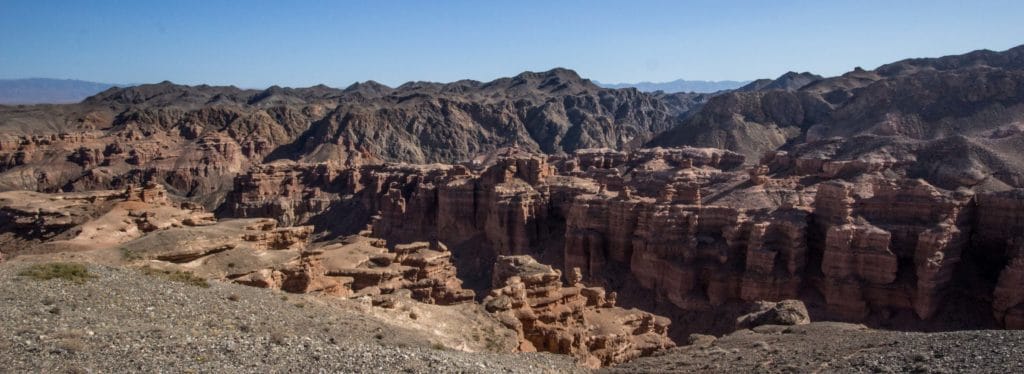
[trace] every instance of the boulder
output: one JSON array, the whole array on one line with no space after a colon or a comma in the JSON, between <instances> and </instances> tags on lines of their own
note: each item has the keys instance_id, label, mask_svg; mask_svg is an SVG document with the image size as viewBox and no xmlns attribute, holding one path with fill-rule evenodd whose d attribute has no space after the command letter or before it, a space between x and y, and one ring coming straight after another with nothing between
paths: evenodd
<instances>
[{"instance_id":1,"label":"boulder","mask_svg":"<svg viewBox=\"0 0 1024 374\"><path fill-rule=\"evenodd\" d=\"M811 322L808 312L803 302L796 300L785 300L777 302L760 302L756 303L755 309L749 313L737 318L736 325L736 329L747 329L765 325L800 325L807 324Z\"/></svg>"}]
</instances>

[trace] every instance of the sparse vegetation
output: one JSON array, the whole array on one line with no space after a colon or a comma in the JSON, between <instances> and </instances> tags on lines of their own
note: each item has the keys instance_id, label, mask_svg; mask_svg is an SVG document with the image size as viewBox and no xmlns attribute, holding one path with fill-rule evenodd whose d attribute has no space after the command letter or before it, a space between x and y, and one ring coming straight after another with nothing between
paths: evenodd
<instances>
[{"instance_id":1,"label":"sparse vegetation","mask_svg":"<svg viewBox=\"0 0 1024 374\"><path fill-rule=\"evenodd\" d=\"M487 339L486 340L486 347L489 351L494 352L504 352L503 347L501 343L499 341L489 338Z\"/></svg>"},{"instance_id":2,"label":"sparse vegetation","mask_svg":"<svg viewBox=\"0 0 1024 374\"><path fill-rule=\"evenodd\" d=\"M503 344L501 342L501 336L499 331L492 329L485 330L489 334L484 338L486 346L486 349L492 352L503 352L504 350Z\"/></svg>"},{"instance_id":3,"label":"sparse vegetation","mask_svg":"<svg viewBox=\"0 0 1024 374\"><path fill-rule=\"evenodd\" d=\"M210 285L207 280L190 272L171 270L164 270L147 267L140 268L144 274L163 278L168 280L191 285L203 288L209 288Z\"/></svg>"},{"instance_id":4,"label":"sparse vegetation","mask_svg":"<svg viewBox=\"0 0 1024 374\"><path fill-rule=\"evenodd\" d=\"M76 338L65 338L57 341L55 345L57 349L66 353L71 353L71 354L79 352L86 350L87 344L83 340Z\"/></svg>"},{"instance_id":5,"label":"sparse vegetation","mask_svg":"<svg viewBox=\"0 0 1024 374\"><path fill-rule=\"evenodd\" d=\"M125 247L120 247L119 249L121 253L123 258L130 261L138 260L142 259L142 256L136 252L129 249Z\"/></svg>"},{"instance_id":6,"label":"sparse vegetation","mask_svg":"<svg viewBox=\"0 0 1024 374\"><path fill-rule=\"evenodd\" d=\"M283 332L275 331L270 335L269 339L272 344L281 346L288 345L289 335Z\"/></svg>"},{"instance_id":7,"label":"sparse vegetation","mask_svg":"<svg viewBox=\"0 0 1024 374\"><path fill-rule=\"evenodd\" d=\"M80 284L96 277L89 273L85 265L74 263L48 263L46 264L39 264L30 266L18 273L19 275L39 280L61 279Z\"/></svg>"}]
</instances>

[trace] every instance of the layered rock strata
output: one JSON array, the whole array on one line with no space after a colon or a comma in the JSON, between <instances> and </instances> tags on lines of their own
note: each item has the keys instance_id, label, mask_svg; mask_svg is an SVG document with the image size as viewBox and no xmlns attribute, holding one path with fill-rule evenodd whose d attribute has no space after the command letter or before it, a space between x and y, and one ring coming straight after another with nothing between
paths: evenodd
<instances>
[{"instance_id":1,"label":"layered rock strata","mask_svg":"<svg viewBox=\"0 0 1024 374\"><path fill-rule=\"evenodd\" d=\"M815 202L816 210L814 231L825 241L814 243L822 253L822 271L824 278L820 288L833 311L848 318L855 319L866 317L872 307L912 308L920 318L927 319L934 315L953 277L954 271L968 242L973 212L972 197L968 195L944 192L920 180L906 180L902 182L876 185L871 197L854 198L852 184L839 182L821 184Z\"/></svg>"},{"instance_id":2,"label":"layered rock strata","mask_svg":"<svg viewBox=\"0 0 1024 374\"><path fill-rule=\"evenodd\" d=\"M667 334L669 319L637 310L615 307L615 293L607 294L603 288L583 286L578 270L570 276L568 287L562 284L562 273L527 256L500 256L495 264L493 290L483 302L488 311L495 313L504 324L516 331L521 340L520 351L545 351L572 355L586 366L597 367L619 363L674 346Z\"/></svg>"},{"instance_id":3,"label":"layered rock strata","mask_svg":"<svg viewBox=\"0 0 1024 374\"><path fill-rule=\"evenodd\" d=\"M622 284L623 268L639 286L684 311L709 311L728 303L801 298L809 291L820 295L828 319L863 320L873 313L888 315L895 310L911 310L919 319L928 320L938 312L965 253L988 253L1000 272L1013 255L1004 248L1014 236L1015 209L974 209L977 204L1016 206L1019 197L1011 193L988 193L975 196L970 191L947 191L918 180L855 170L856 183L843 180L851 176L841 173L805 186L805 176L771 166L787 156L780 154L750 171L740 170L742 156L721 151L685 148L621 152L605 149L583 150L572 155L541 157L511 147L460 165L368 165L336 169L325 165L280 164L241 176L223 211L233 217L266 214L313 225L327 233L340 229L324 217L362 217L371 222L373 234L394 243L437 239L452 246L460 274L487 275L497 256L530 254L564 270L580 268L585 280L605 284ZM1002 302L997 318L1020 303ZM297 191L274 197L274 190ZM269 184L250 184L254 180L268 180Z\"/></svg>"},{"instance_id":4,"label":"layered rock strata","mask_svg":"<svg viewBox=\"0 0 1024 374\"><path fill-rule=\"evenodd\" d=\"M150 183L140 187L130 186L121 190L104 190L78 193L44 194L27 191L13 191L0 193L0 225L4 228L0 238L3 244L0 250L14 256L21 253L53 252L96 249L129 241L151 232L177 227L209 225L216 221L213 214L188 204L178 204L171 201L162 185Z\"/></svg>"},{"instance_id":5,"label":"layered rock strata","mask_svg":"<svg viewBox=\"0 0 1024 374\"><path fill-rule=\"evenodd\" d=\"M753 211L717 206L677 204L652 198L599 195L582 195L577 198L567 220L565 263L567 267L581 267L588 276L599 278L614 268L628 268L640 284L685 310L708 310L729 300L773 300L797 297L802 283L807 252L806 233L808 214L806 209L786 208L768 212Z\"/></svg>"}]
</instances>

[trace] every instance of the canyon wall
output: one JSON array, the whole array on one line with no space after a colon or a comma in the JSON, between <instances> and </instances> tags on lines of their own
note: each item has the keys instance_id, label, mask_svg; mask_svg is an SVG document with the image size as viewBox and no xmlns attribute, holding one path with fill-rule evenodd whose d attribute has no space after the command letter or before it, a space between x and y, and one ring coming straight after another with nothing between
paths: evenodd
<instances>
[{"instance_id":1,"label":"canyon wall","mask_svg":"<svg viewBox=\"0 0 1024 374\"><path fill-rule=\"evenodd\" d=\"M369 221L374 235L395 243L434 239L449 244L460 272L477 291L486 291L492 264L502 255L530 255L567 272L578 267L587 283L622 286L624 281L633 282L682 311L709 311L728 303L819 297L825 318L856 321L908 309L920 320L930 320L940 309L959 269L989 264L1004 276L991 278L996 298L993 312L1001 324L1012 327L1024 296L1017 295L1020 271L1014 261L1020 230L1020 192L975 193L943 190L918 179L879 176L890 164L860 167L809 166L776 153L743 171L743 156L727 151L695 148L649 149L627 152L597 149L558 156L538 156L511 147L460 165L368 165L346 168L301 164L268 165L240 177L220 213L234 217L271 216L290 223L313 223L325 237ZM844 174L863 178L853 182L845 181ZM796 184L808 178L817 179L808 186ZM963 265L962 257L978 258ZM1004 205L1007 209L977 208Z\"/></svg>"}]
</instances>

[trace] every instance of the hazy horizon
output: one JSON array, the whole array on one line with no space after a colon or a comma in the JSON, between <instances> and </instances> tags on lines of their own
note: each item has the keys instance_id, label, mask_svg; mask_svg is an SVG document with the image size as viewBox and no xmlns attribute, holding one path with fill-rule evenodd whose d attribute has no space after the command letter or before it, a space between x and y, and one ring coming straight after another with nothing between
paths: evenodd
<instances>
[{"instance_id":1,"label":"hazy horizon","mask_svg":"<svg viewBox=\"0 0 1024 374\"><path fill-rule=\"evenodd\" d=\"M754 80L697 80L681 78L665 81L654 82L648 81L626 82L606 82L594 79L581 75L581 78L589 79L599 86L646 85L654 85L669 84L679 82L696 82L714 84L720 84L731 83L744 84L752 82ZM41 77L32 76L34 77L10 78L0 78L0 82L42 80L53 81L72 81L77 82L103 84L115 86L132 86L148 84L156 84L168 81L174 84L195 85L208 84L206 83L197 83L191 84L176 82L169 80L165 80L146 82L100 82L82 79L72 78L63 78ZM359 83L364 83L372 80L366 80L362 81L355 81L347 85L334 86L324 83L320 83L308 86L289 86L278 84L273 84L266 86L248 87L229 84L222 86L233 86L243 89L264 89L275 86L294 88L302 88L319 85L325 85L335 88L345 88L352 84ZM511 77L528 71L515 72L497 78ZM387 86L394 88L402 84L414 82L416 81L407 81L396 85L385 84ZM456 82L454 81L448 81L442 82L434 81L434 83L440 83L444 84ZM568 68L561 67L544 70L546 71L558 68L573 70ZM765 77L768 78L778 78L776 77Z\"/></svg>"},{"instance_id":2,"label":"hazy horizon","mask_svg":"<svg viewBox=\"0 0 1024 374\"><path fill-rule=\"evenodd\" d=\"M0 18L0 79L42 78L71 79L114 84L154 83L166 80L181 84L232 85L245 88L264 88L272 85L302 87L323 84L337 88L370 79L393 87L409 81L449 82L464 79L487 81L528 71L545 71L558 66L574 70L586 78L605 83L671 82L680 79L699 81L744 81L776 77L788 71L806 71L825 76L837 75L859 66L868 69L903 58L944 56L981 49L1004 50L1024 42L1024 30L1014 16L1024 11L1023 2L1005 1L970 2L942 1L772 2L599 2L474 2L307 2L297 5L260 2L235 3L218 1L161 3L55 1L47 3L11 1Z\"/></svg>"}]
</instances>

